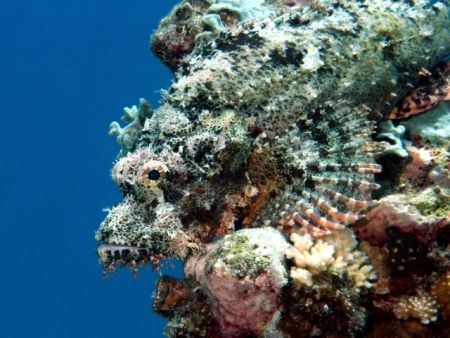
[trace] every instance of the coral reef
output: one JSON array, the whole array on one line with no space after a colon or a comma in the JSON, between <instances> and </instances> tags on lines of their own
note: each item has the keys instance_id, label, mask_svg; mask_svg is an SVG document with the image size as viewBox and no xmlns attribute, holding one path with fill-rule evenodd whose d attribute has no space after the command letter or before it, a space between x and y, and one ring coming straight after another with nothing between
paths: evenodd
<instances>
[{"instance_id":1,"label":"coral reef","mask_svg":"<svg viewBox=\"0 0 450 338\"><path fill-rule=\"evenodd\" d=\"M294 285L299 286L305 285L308 287L318 284L313 281L317 278L321 278L316 276L325 273L337 274L345 277L353 282L355 290L362 287L371 288L370 280L376 278L365 254L360 251L356 250L357 242L351 230L345 229L335 231L330 235L318 240L314 240L309 234L299 235L295 233L291 235L291 241L295 244L286 251L286 257L294 260L294 267L292 267L290 275L293 281Z\"/></svg>"},{"instance_id":2,"label":"coral reef","mask_svg":"<svg viewBox=\"0 0 450 338\"><path fill-rule=\"evenodd\" d=\"M179 281L164 275L158 284L153 309L169 320L165 332L168 337L345 337L444 336L450 334L449 286L450 252L450 175L448 121L448 61L443 61L450 53L450 5L447 1L247 0L183 0L164 18L152 38L151 49L174 73L174 83L164 93L160 107L154 110L142 98L138 107L125 108L125 128L113 121L109 129L122 147L111 174L124 197L122 202L111 208L96 233L99 259L108 273L120 266L129 266L133 271L149 263L157 268L164 258L178 258L184 262L185 278Z\"/></svg>"},{"instance_id":3,"label":"coral reef","mask_svg":"<svg viewBox=\"0 0 450 338\"><path fill-rule=\"evenodd\" d=\"M272 228L265 228L261 229L246 229L240 230L218 242L212 250L203 258L194 257L187 261L185 271L187 276L194 276L210 299L213 315L219 323L223 335L229 337L246 336L256 333L262 333L267 327L274 326L273 322L278 320L281 306L281 290L288 283L284 252L289 245L281 234Z\"/></svg>"},{"instance_id":4,"label":"coral reef","mask_svg":"<svg viewBox=\"0 0 450 338\"><path fill-rule=\"evenodd\" d=\"M314 332L326 336L338 332L339 336L352 336L362 331L366 318L366 311L360 304L368 289L372 287L372 282L376 277L368 257L357 248L358 244L352 231L348 229L344 229L335 231L330 235L315 240L310 234L299 235L295 233L291 235L291 241L295 244L286 251L286 257L293 260L294 265L291 269L292 288L289 295L295 299L287 305L287 309L284 313L287 321L301 321L305 329L298 332L298 336L309 336ZM334 323L333 327L322 324L326 317ZM288 332L293 329L289 328Z\"/></svg>"},{"instance_id":5,"label":"coral reef","mask_svg":"<svg viewBox=\"0 0 450 338\"><path fill-rule=\"evenodd\" d=\"M392 194L380 199L376 207L368 212L365 219L357 224L356 231L360 239L368 241L376 245L384 245L388 237L386 231L390 226L395 226L406 232L411 232L418 236L422 240L434 239L439 228L449 225L449 196L436 193L431 187L423 191L417 193L401 194Z\"/></svg>"},{"instance_id":6,"label":"coral reef","mask_svg":"<svg viewBox=\"0 0 450 338\"><path fill-rule=\"evenodd\" d=\"M450 138L450 103L442 103L441 105L426 114L416 116L406 121L402 121L401 125L407 128L412 135L414 135L423 142L440 143L446 143Z\"/></svg>"},{"instance_id":7,"label":"coral reef","mask_svg":"<svg viewBox=\"0 0 450 338\"><path fill-rule=\"evenodd\" d=\"M423 324L427 324L431 321L435 321L437 318L437 304L433 297L421 290L419 290L417 295L411 296L402 296L395 305L393 310L398 319L407 319L410 317L419 318Z\"/></svg>"},{"instance_id":8,"label":"coral reef","mask_svg":"<svg viewBox=\"0 0 450 338\"><path fill-rule=\"evenodd\" d=\"M387 121L379 123L379 131L376 136L377 139L384 141L389 144L384 151L384 155L391 155L396 156L402 158L406 158L409 156L408 153L404 147L405 139L404 137L406 128L402 125L396 126L395 127L392 121Z\"/></svg>"},{"instance_id":9,"label":"coral reef","mask_svg":"<svg viewBox=\"0 0 450 338\"><path fill-rule=\"evenodd\" d=\"M218 338L222 337L219 326L212 313L208 298L205 293L201 291L199 284L192 279L188 279L181 281L164 275L159 281L154 299L153 308L155 312L168 318L169 320L164 332L167 337L205 337Z\"/></svg>"}]
</instances>

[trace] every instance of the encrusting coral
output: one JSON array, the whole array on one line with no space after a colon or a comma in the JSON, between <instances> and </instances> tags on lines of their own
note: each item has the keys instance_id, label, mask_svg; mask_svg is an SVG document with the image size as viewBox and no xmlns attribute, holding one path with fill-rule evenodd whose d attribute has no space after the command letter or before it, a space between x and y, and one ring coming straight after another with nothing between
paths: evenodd
<instances>
[{"instance_id":1,"label":"encrusting coral","mask_svg":"<svg viewBox=\"0 0 450 338\"><path fill-rule=\"evenodd\" d=\"M430 142L436 144L443 144L447 143L450 136L450 102L445 102L426 114L419 115L407 120L401 122L401 125L406 127L412 135L414 135L423 142Z\"/></svg>"},{"instance_id":2,"label":"encrusting coral","mask_svg":"<svg viewBox=\"0 0 450 338\"><path fill-rule=\"evenodd\" d=\"M450 53L450 9L448 1L363 1L329 0L303 1L269 0L183 0L164 18L152 38L151 50L174 72L174 83L164 93L160 107L154 110L142 98L138 107L125 108L125 128L113 121L110 132L123 147L111 173L125 199L109 210L97 233L99 259L107 271L114 271L117 265L136 267L150 263L156 268L164 258L178 258L184 262L186 278L179 280L164 276L158 284L153 310L169 319L165 334L170 337L323 337L392 336L418 325L429 335L450 330L444 280L449 268L449 186L448 139L445 128L446 114L426 111L448 96L448 72L442 63ZM441 126L438 134L431 136L423 120Z\"/></svg>"},{"instance_id":3,"label":"encrusting coral","mask_svg":"<svg viewBox=\"0 0 450 338\"><path fill-rule=\"evenodd\" d=\"M277 322L282 304L280 295L282 288L288 283L284 252L289 245L281 233L271 228L263 228L261 229L244 229L227 236L213 247L205 257L200 258L194 257L187 261L185 269L186 275L195 277L209 298L212 308L212 313L221 326L221 331L223 335L232 337L264 332L273 322Z\"/></svg>"}]
</instances>

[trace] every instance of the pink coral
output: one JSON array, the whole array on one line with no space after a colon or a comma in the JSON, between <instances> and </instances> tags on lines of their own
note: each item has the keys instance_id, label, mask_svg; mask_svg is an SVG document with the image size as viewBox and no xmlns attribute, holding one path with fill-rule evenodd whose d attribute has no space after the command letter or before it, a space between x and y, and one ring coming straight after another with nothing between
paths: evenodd
<instances>
[{"instance_id":1,"label":"pink coral","mask_svg":"<svg viewBox=\"0 0 450 338\"><path fill-rule=\"evenodd\" d=\"M406 166L404 170L404 174L413 184L417 184L426 178L428 172L427 167L429 167L432 162L432 157L431 152L424 148L419 148L412 146L406 148L411 159L411 160Z\"/></svg>"},{"instance_id":2,"label":"pink coral","mask_svg":"<svg viewBox=\"0 0 450 338\"><path fill-rule=\"evenodd\" d=\"M254 277L247 277L243 279L238 279L233 276L227 276L216 270L211 273L206 281L206 286L215 299L214 315L219 321L221 325L224 337L235 337L248 334L252 332L259 332L263 331L265 326L271 321L274 314L281 304L281 302L275 290L270 277L266 272Z\"/></svg>"},{"instance_id":3,"label":"pink coral","mask_svg":"<svg viewBox=\"0 0 450 338\"><path fill-rule=\"evenodd\" d=\"M444 217L427 216L422 214L412 206L411 201L413 198L417 198L416 194L394 194L382 198L376 206L367 213L365 220L356 224L356 234L361 241L367 241L373 245L380 246L384 245L388 239L387 228L394 226L399 228L402 232L411 233L417 236L418 240L423 243L435 238L437 231L441 228L449 225L449 220Z\"/></svg>"},{"instance_id":4,"label":"pink coral","mask_svg":"<svg viewBox=\"0 0 450 338\"><path fill-rule=\"evenodd\" d=\"M204 289L210 300L214 317L220 323L222 337L245 337L263 332L277 321L282 302L280 295L282 287L287 283L287 270L284 264L284 252L289 245L279 232L271 228L263 229L246 229L226 237L216 245L210 245L208 254L203 257L192 257L186 262L185 271L186 276L194 276Z\"/></svg>"}]
</instances>

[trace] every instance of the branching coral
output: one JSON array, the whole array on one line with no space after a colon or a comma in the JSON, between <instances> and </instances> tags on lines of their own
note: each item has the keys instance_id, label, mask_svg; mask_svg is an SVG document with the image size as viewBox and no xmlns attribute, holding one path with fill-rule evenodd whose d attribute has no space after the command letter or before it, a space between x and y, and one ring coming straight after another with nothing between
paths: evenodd
<instances>
[{"instance_id":1,"label":"branching coral","mask_svg":"<svg viewBox=\"0 0 450 338\"><path fill-rule=\"evenodd\" d=\"M395 305L393 310L398 319L407 319L411 317L419 319L423 324L427 324L437 319L437 304L435 300L429 294L422 290L419 290L417 295L406 296L402 296Z\"/></svg>"},{"instance_id":2,"label":"branching coral","mask_svg":"<svg viewBox=\"0 0 450 338\"><path fill-rule=\"evenodd\" d=\"M121 119L129 124L124 127L120 127L119 123L115 121L110 124L110 128L109 135L113 136L117 136L117 141L122 147L122 153L126 154L128 151L133 150L137 140L140 135L146 119L151 117L152 113L151 107L145 99L141 98L139 102L139 108L134 104L131 108L127 107L123 109L125 114Z\"/></svg>"},{"instance_id":3,"label":"branching coral","mask_svg":"<svg viewBox=\"0 0 450 338\"><path fill-rule=\"evenodd\" d=\"M293 233L290 238L294 245L286 251L287 258L292 259L294 264L290 274L294 282L298 286L305 285L310 288L314 283L314 277L322 273L327 272L340 275L344 274L352 281L355 288L371 288L371 281L376 277L366 255L357 249L357 242L353 234L350 230L345 229L333 232L332 235L316 239L308 234L300 235Z\"/></svg>"}]
</instances>

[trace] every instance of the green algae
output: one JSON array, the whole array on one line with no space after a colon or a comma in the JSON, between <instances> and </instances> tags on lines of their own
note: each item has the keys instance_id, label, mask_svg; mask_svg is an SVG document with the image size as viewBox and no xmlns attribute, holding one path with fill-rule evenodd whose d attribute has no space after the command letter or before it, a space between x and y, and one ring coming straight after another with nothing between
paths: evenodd
<instances>
[{"instance_id":1,"label":"green algae","mask_svg":"<svg viewBox=\"0 0 450 338\"><path fill-rule=\"evenodd\" d=\"M242 277L254 275L254 276L267 269L271 266L272 261L270 257L262 255L257 251L257 245L251 242L247 236L238 234L234 234L225 239L225 242L214 251L208 260L206 270L208 274L213 268L213 267L222 266L226 269L228 273L234 276Z\"/></svg>"},{"instance_id":2,"label":"green algae","mask_svg":"<svg viewBox=\"0 0 450 338\"><path fill-rule=\"evenodd\" d=\"M425 216L441 217L445 217L450 211L450 191L441 189L427 189L422 193L412 199L411 200L411 205L420 213Z\"/></svg>"}]
</instances>

